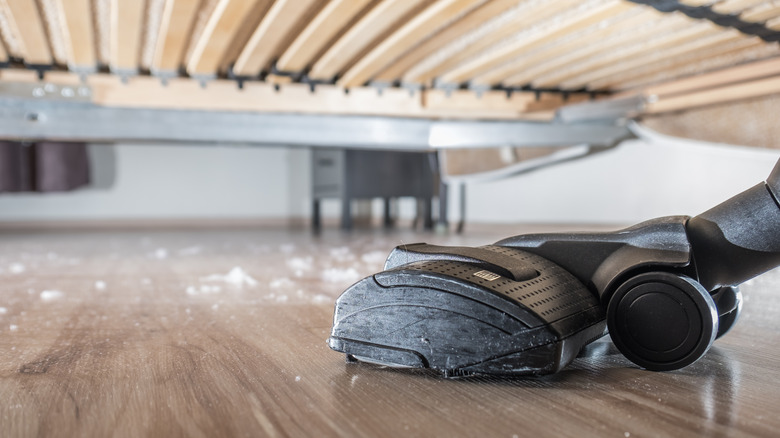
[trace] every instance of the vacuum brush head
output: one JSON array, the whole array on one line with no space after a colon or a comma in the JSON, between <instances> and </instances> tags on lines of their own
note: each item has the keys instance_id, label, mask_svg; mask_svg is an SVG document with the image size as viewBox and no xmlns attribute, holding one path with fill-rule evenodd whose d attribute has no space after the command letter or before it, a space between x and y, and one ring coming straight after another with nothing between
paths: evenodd
<instances>
[{"instance_id":1,"label":"vacuum brush head","mask_svg":"<svg viewBox=\"0 0 780 438\"><path fill-rule=\"evenodd\" d=\"M349 358L405 367L433 368L447 375L478 373L511 375L554 373L568 364L584 345L604 334L606 326L616 347L632 362L648 370L665 371L683 368L704 356L716 338L725 335L738 319L743 299L737 285L780 265L780 160L766 182L760 183L696 217L674 216L654 219L616 232L521 235L504 239L494 245L472 248L419 244L397 247L389 256L384 271L357 282L338 298L329 345Z\"/></svg>"},{"instance_id":2,"label":"vacuum brush head","mask_svg":"<svg viewBox=\"0 0 780 438\"><path fill-rule=\"evenodd\" d=\"M544 374L556 372L571 362L584 345L605 333L605 317L598 298L570 273L546 259L518 249L495 246L475 248L444 247L416 244L396 248L388 259L386 270L358 282L345 291L337 301L333 328L328 344L335 350L347 354L348 358L398 367L431 368L449 376L479 373L505 375Z\"/></svg>"}]
</instances>

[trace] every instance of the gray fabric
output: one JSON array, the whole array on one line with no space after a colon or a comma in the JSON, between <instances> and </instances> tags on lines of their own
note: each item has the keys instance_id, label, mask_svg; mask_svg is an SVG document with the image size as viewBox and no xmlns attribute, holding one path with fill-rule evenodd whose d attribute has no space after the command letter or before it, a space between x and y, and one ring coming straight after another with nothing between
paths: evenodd
<instances>
[{"instance_id":1,"label":"gray fabric","mask_svg":"<svg viewBox=\"0 0 780 438\"><path fill-rule=\"evenodd\" d=\"M30 191L45 192L69 191L88 184L90 180L89 164L86 145L81 143L44 142L29 144L18 142L0 142L0 192L26 192Z\"/></svg>"},{"instance_id":2,"label":"gray fabric","mask_svg":"<svg viewBox=\"0 0 780 438\"><path fill-rule=\"evenodd\" d=\"M67 191L89 184L89 168L86 145L82 143L69 143L41 142L34 145L36 170L35 175L35 190L42 192Z\"/></svg>"},{"instance_id":3,"label":"gray fabric","mask_svg":"<svg viewBox=\"0 0 780 438\"><path fill-rule=\"evenodd\" d=\"M32 190L32 180L31 176L33 167L31 163L32 151L30 145L18 142L6 142L0 142L0 192L20 192Z\"/></svg>"}]
</instances>

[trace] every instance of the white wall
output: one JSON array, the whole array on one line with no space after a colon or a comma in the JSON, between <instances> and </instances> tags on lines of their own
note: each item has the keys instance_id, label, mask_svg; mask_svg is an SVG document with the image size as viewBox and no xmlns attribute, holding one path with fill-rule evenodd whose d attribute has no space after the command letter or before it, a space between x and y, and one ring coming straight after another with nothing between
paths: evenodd
<instances>
[{"instance_id":1,"label":"white wall","mask_svg":"<svg viewBox=\"0 0 780 438\"><path fill-rule=\"evenodd\" d=\"M467 191L467 220L474 222L504 222L511 221L536 223L553 222L612 223L621 224L632 223L659 216L684 214L696 215L765 179L780 155L780 151L754 148L708 144L658 136L650 141L634 140L625 142L616 149L506 180L468 185Z\"/></svg>"},{"instance_id":2,"label":"white wall","mask_svg":"<svg viewBox=\"0 0 780 438\"><path fill-rule=\"evenodd\" d=\"M87 188L64 193L28 194L3 194L0 198L0 220L7 221L31 220L103 220L107 219L226 218L286 217L293 209L289 203L290 171L289 159L296 151L283 148L261 148L214 146L190 146L138 144L121 144L114 146L92 144L91 149L113 147L116 155L116 177L112 187L106 188Z\"/></svg>"},{"instance_id":3,"label":"white wall","mask_svg":"<svg viewBox=\"0 0 780 438\"><path fill-rule=\"evenodd\" d=\"M630 141L611 151L502 181L472 184L468 187L467 221L489 223L534 222L627 224L658 216L678 214L696 214L764 179L780 155L780 151L714 145L664 138L651 141ZM0 221L105 220L119 219L237 219L309 217L310 153L306 149L142 144L121 144L113 147L116 158L116 179L109 188L94 187L67 193L0 195ZM111 146L93 144L92 151L98 162L111 162L104 157ZM324 204L325 216L338 216L338 202ZM457 210L457 190L452 190L450 206L453 220ZM402 216L409 217L413 210L408 200L401 209ZM105 185L106 172L97 172L98 185Z\"/></svg>"}]
</instances>

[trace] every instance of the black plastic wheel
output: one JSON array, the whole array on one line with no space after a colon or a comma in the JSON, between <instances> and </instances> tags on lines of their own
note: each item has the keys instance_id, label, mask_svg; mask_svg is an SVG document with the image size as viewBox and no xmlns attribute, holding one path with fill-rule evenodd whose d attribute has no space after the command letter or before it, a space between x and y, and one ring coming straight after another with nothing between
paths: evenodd
<instances>
[{"instance_id":1,"label":"black plastic wheel","mask_svg":"<svg viewBox=\"0 0 780 438\"><path fill-rule=\"evenodd\" d=\"M716 339L720 338L728 332L735 324L742 310L742 294L738 287L722 287L714 292L712 296L718 310L719 318L719 327Z\"/></svg>"},{"instance_id":2,"label":"black plastic wheel","mask_svg":"<svg viewBox=\"0 0 780 438\"><path fill-rule=\"evenodd\" d=\"M682 368L696 361L706 353L718 333L718 315L715 303L709 293L696 281L686 276L662 272L652 272L638 275L628 280L618 288L609 301L607 312L607 321L610 334L615 345L629 360L646 369L657 371L668 371Z\"/></svg>"}]
</instances>

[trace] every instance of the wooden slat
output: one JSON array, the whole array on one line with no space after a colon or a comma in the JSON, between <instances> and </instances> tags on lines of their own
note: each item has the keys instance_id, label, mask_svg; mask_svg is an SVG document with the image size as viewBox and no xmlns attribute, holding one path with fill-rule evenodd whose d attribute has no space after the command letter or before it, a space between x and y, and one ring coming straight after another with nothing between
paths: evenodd
<instances>
[{"instance_id":1,"label":"wooden slat","mask_svg":"<svg viewBox=\"0 0 780 438\"><path fill-rule=\"evenodd\" d=\"M112 0L111 11L110 44L109 66L113 71L122 72L136 72L139 68L139 61L141 46L141 38L144 21L145 2L134 0Z\"/></svg>"},{"instance_id":2,"label":"wooden slat","mask_svg":"<svg viewBox=\"0 0 780 438\"><path fill-rule=\"evenodd\" d=\"M201 0L167 0L165 4L151 68L153 72L174 72L178 71L182 63L191 32Z\"/></svg>"},{"instance_id":3,"label":"wooden slat","mask_svg":"<svg viewBox=\"0 0 780 438\"><path fill-rule=\"evenodd\" d=\"M534 64L529 63L527 67L516 70L519 72L502 80L502 84L511 86L528 84L534 79L548 75L566 67L584 62L600 54L609 53L622 47L639 43L647 40L648 32L657 32L664 33L676 30L687 24L677 20L668 20L668 16L653 9L644 9L642 13L615 23L590 36L586 41L575 39L559 47L566 53L560 53L556 50L543 60L539 60Z\"/></svg>"},{"instance_id":4,"label":"wooden slat","mask_svg":"<svg viewBox=\"0 0 780 438\"><path fill-rule=\"evenodd\" d=\"M540 22L581 2L577 0L556 0L558 1L532 2L525 2L516 10L513 18L502 23L496 28L488 28L488 33L473 41L469 40L464 44L460 41L455 41L452 46L446 48L446 57L437 52L435 62L426 61L424 65L417 66L404 75L404 81L416 83L427 83L439 76L487 50L498 43L523 29L531 26L536 22Z\"/></svg>"},{"instance_id":5,"label":"wooden slat","mask_svg":"<svg viewBox=\"0 0 780 438\"><path fill-rule=\"evenodd\" d=\"M535 106L537 94L533 92L521 92L513 93L508 98L506 93L493 91L480 94L475 93L469 90L459 90L447 91L440 89L427 89L423 94L423 105L426 110L436 114L440 118L447 118L473 120L468 114L474 114L473 108L479 107L482 115L477 117L483 119L507 119L507 114L514 114L514 119L534 121L553 121L557 109L567 104L559 93L557 97L557 105L550 104L550 108L540 108ZM583 98L587 99L590 95L584 95Z\"/></svg>"},{"instance_id":6,"label":"wooden slat","mask_svg":"<svg viewBox=\"0 0 780 438\"><path fill-rule=\"evenodd\" d=\"M44 27L48 36L49 49L50 49L54 63L60 65L65 66L69 64L69 58L67 45L70 39L63 24L64 20L60 0L37 0L40 15L43 21ZM14 32L9 29L3 29L3 36L13 38ZM5 28L5 23L1 23L0 28ZM1 8L0 6L0 15L2 15Z\"/></svg>"},{"instance_id":7,"label":"wooden slat","mask_svg":"<svg viewBox=\"0 0 780 438\"><path fill-rule=\"evenodd\" d=\"M496 0L487 2L432 37L419 44L377 75L375 81L392 82L399 79L413 66L442 47L482 25L486 22L505 12L518 4L518 0Z\"/></svg>"},{"instance_id":8,"label":"wooden slat","mask_svg":"<svg viewBox=\"0 0 780 438\"><path fill-rule=\"evenodd\" d=\"M367 48L380 36L394 27L399 19L428 2L427 0L383 0L363 17L333 45L322 56L313 66L309 75L313 78L329 80L339 73L346 67L363 51Z\"/></svg>"},{"instance_id":9,"label":"wooden slat","mask_svg":"<svg viewBox=\"0 0 780 438\"><path fill-rule=\"evenodd\" d=\"M262 0L243 17L243 23L239 25L239 30L235 35L224 55L222 61L218 67L218 71L223 72L234 65L240 55L259 26L263 18L273 4L275 0Z\"/></svg>"},{"instance_id":10,"label":"wooden slat","mask_svg":"<svg viewBox=\"0 0 780 438\"><path fill-rule=\"evenodd\" d=\"M190 75L201 76L212 76L216 74L234 38L240 31L246 16L251 14L253 8L263 7L267 0L220 0L195 45L187 65L187 71Z\"/></svg>"},{"instance_id":11,"label":"wooden slat","mask_svg":"<svg viewBox=\"0 0 780 438\"><path fill-rule=\"evenodd\" d=\"M447 93L443 90L431 89L424 92L424 106L431 110L437 110L451 112L459 112L466 113L471 111L476 107L483 107L487 110L495 111L498 113L504 113L508 111L513 111L519 114L525 112L530 104L536 100L536 95L532 92L524 92L512 93L509 97L504 93L499 93L493 92L479 95L468 90L455 90ZM563 103L559 96L559 106Z\"/></svg>"},{"instance_id":12,"label":"wooden slat","mask_svg":"<svg viewBox=\"0 0 780 438\"><path fill-rule=\"evenodd\" d=\"M771 3L766 3L750 9L742 13L739 17L744 21L760 23L776 17L780 14L780 5Z\"/></svg>"},{"instance_id":13,"label":"wooden slat","mask_svg":"<svg viewBox=\"0 0 780 438\"><path fill-rule=\"evenodd\" d=\"M29 64L36 64L47 65L52 63L52 57L41 17L37 6L35 2L30 0L6 0L1 4L5 6L6 16L12 26L18 31L20 42L23 48L23 53L24 61Z\"/></svg>"},{"instance_id":14,"label":"wooden slat","mask_svg":"<svg viewBox=\"0 0 780 438\"><path fill-rule=\"evenodd\" d=\"M754 40L737 31L721 32L670 48L661 53L654 54L644 59L640 58L633 59L632 61L618 64L612 67L592 72L584 76L564 83L568 87L582 87L586 86L601 90L613 78L627 72L644 73L644 68L652 66L667 59L687 55L694 56L706 50L726 47L733 42L745 41L749 42Z\"/></svg>"},{"instance_id":15,"label":"wooden slat","mask_svg":"<svg viewBox=\"0 0 780 438\"><path fill-rule=\"evenodd\" d=\"M780 77L771 77L769 78L688 93L661 99L655 102L651 102L646 105L646 112L651 114L675 111L727 102L744 100L756 97L760 97L780 93Z\"/></svg>"},{"instance_id":16,"label":"wooden slat","mask_svg":"<svg viewBox=\"0 0 780 438\"><path fill-rule=\"evenodd\" d=\"M97 60L100 65L108 65L110 60L110 38L111 6L110 1L92 1L94 35L96 50L96 56Z\"/></svg>"},{"instance_id":17,"label":"wooden slat","mask_svg":"<svg viewBox=\"0 0 780 438\"><path fill-rule=\"evenodd\" d=\"M0 70L0 82L9 83L13 82L24 83L37 83L39 80L37 72L31 69L15 68L6 69ZM57 85L78 85L82 79L79 76L70 72L56 71L56 70L49 73L54 77L54 83ZM47 81L52 78L48 74L46 77ZM88 78L94 76L89 74Z\"/></svg>"},{"instance_id":18,"label":"wooden slat","mask_svg":"<svg viewBox=\"0 0 780 438\"><path fill-rule=\"evenodd\" d=\"M193 55L197 45L204 33L210 20L223 0L201 0L201 2L191 29L190 41L187 45L182 63L186 67Z\"/></svg>"},{"instance_id":19,"label":"wooden slat","mask_svg":"<svg viewBox=\"0 0 780 438\"><path fill-rule=\"evenodd\" d=\"M643 94L652 95L663 96L695 91L740 82L758 79L769 76L780 75L780 58L775 58L767 60L745 64L721 70L689 77L672 81L666 83L648 87L643 90Z\"/></svg>"},{"instance_id":20,"label":"wooden slat","mask_svg":"<svg viewBox=\"0 0 780 438\"><path fill-rule=\"evenodd\" d=\"M764 25L765 26L770 29L776 31L780 30L780 17L776 17L767 21Z\"/></svg>"},{"instance_id":21,"label":"wooden slat","mask_svg":"<svg viewBox=\"0 0 780 438\"><path fill-rule=\"evenodd\" d=\"M578 48L590 48L599 46L599 42L604 40L603 33L613 24L624 26L628 23L638 27L643 20L647 20L647 15L636 13L640 11L648 11L642 7L635 7L621 14L617 14L610 18L610 22L606 23L602 21L586 28L581 31L568 33L562 38L552 39L546 44L542 41L521 54L512 61L503 64L470 80L474 84L493 84L504 83L507 77L523 72L547 59L559 59L576 52ZM603 49L598 50L603 53Z\"/></svg>"},{"instance_id":22,"label":"wooden slat","mask_svg":"<svg viewBox=\"0 0 780 438\"><path fill-rule=\"evenodd\" d=\"M534 86L545 87L552 87L557 86L561 83L602 69L612 67L618 63L639 58L645 58L650 54L659 52L687 41L694 40L702 36L710 35L717 32L715 25L705 22L696 23L679 16L669 17L669 21L678 19L686 25L676 31L658 35L649 36L647 40L631 46L617 48L615 51L596 56L586 62L579 63L555 73L541 77L537 77L533 82Z\"/></svg>"},{"instance_id":23,"label":"wooden slat","mask_svg":"<svg viewBox=\"0 0 780 438\"><path fill-rule=\"evenodd\" d=\"M405 52L414 46L416 42L434 33L449 21L482 3L485 0L441 0L427 8L383 41L369 53L363 57L340 78L338 83L345 87L359 86L372 79L374 75L390 64Z\"/></svg>"},{"instance_id":24,"label":"wooden slat","mask_svg":"<svg viewBox=\"0 0 780 438\"><path fill-rule=\"evenodd\" d=\"M631 89L661 83L695 74L716 70L746 62L751 62L758 59L764 59L780 54L780 48L774 45L768 45L759 39L740 40L723 46L717 46L701 52L697 52L694 56L681 56L657 63L650 67L643 68L641 73L615 77L613 81L619 81L621 89ZM609 85L613 90L616 86Z\"/></svg>"},{"instance_id":25,"label":"wooden slat","mask_svg":"<svg viewBox=\"0 0 780 438\"><path fill-rule=\"evenodd\" d=\"M587 94L583 93L569 95L565 100L560 93L546 93L540 93L539 99L528 104L527 111L531 112L554 111L564 105L579 103L591 100L591 96Z\"/></svg>"},{"instance_id":26,"label":"wooden slat","mask_svg":"<svg viewBox=\"0 0 780 438\"><path fill-rule=\"evenodd\" d=\"M274 57L278 56L281 44L295 29L302 17L306 16L311 8L322 6L322 0L276 0L264 17L237 59L234 66L234 72L239 75L246 76L256 76L263 70L267 69Z\"/></svg>"},{"instance_id":27,"label":"wooden slat","mask_svg":"<svg viewBox=\"0 0 780 438\"><path fill-rule=\"evenodd\" d=\"M96 59L94 34L93 29L91 4L90 0L58 0L60 21L62 27L69 67L75 69L96 69Z\"/></svg>"},{"instance_id":28,"label":"wooden slat","mask_svg":"<svg viewBox=\"0 0 780 438\"><path fill-rule=\"evenodd\" d=\"M617 1L609 1L596 7L586 9L570 15L549 25L525 38L520 39L476 58L442 76L442 82L455 83L463 83L486 71L512 59L524 51L533 49L551 40L576 30L585 28L601 21L613 15L627 10L632 7L630 4Z\"/></svg>"},{"instance_id":29,"label":"wooden slat","mask_svg":"<svg viewBox=\"0 0 780 438\"><path fill-rule=\"evenodd\" d=\"M25 49L21 37L20 32L16 25L16 22L9 7L5 1L0 1L0 41L5 47L10 57L18 59L23 59L25 56ZM64 54L61 59L65 59Z\"/></svg>"},{"instance_id":30,"label":"wooden slat","mask_svg":"<svg viewBox=\"0 0 780 438\"><path fill-rule=\"evenodd\" d=\"M632 88L652 86L693 75L698 75L702 72L710 72L774 55L780 53L776 47L769 46L756 37L737 40L726 44L718 45L694 52L662 60L637 70L628 71L622 74L613 76L605 80L596 81L593 85L612 90L620 89L627 90Z\"/></svg>"},{"instance_id":31,"label":"wooden slat","mask_svg":"<svg viewBox=\"0 0 780 438\"><path fill-rule=\"evenodd\" d=\"M735 14L739 13L748 8L750 8L761 3L766 0L725 0L727 1L722 1L715 4L711 7L712 11L722 14Z\"/></svg>"},{"instance_id":32,"label":"wooden slat","mask_svg":"<svg viewBox=\"0 0 780 438\"><path fill-rule=\"evenodd\" d=\"M277 63L277 68L283 71L301 71L311 66L315 58L335 36L373 0L333 0L328 3L294 40L279 59Z\"/></svg>"},{"instance_id":33,"label":"wooden slat","mask_svg":"<svg viewBox=\"0 0 780 438\"><path fill-rule=\"evenodd\" d=\"M160 30L162 23L163 13L165 8L166 0L146 0L144 15L144 22L142 27L140 53L138 59L138 69L145 71L151 71L155 51L157 44L157 40L160 35Z\"/></svg>"}]
</instances>

